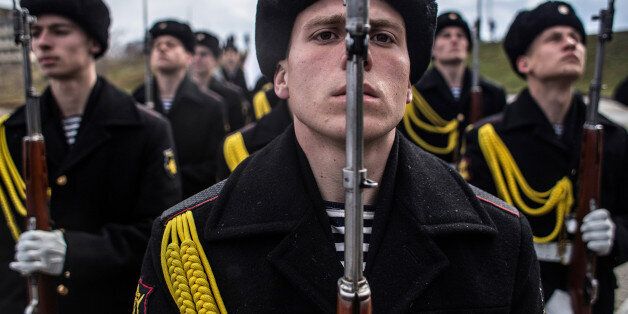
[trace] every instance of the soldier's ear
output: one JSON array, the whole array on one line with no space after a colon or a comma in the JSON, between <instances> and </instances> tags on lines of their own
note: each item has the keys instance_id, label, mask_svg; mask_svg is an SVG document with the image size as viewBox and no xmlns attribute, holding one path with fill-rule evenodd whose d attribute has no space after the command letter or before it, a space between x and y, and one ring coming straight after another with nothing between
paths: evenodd
<instances>
[{"instance_id":1,"label":"soldier's ear","mask_svg":"<svg viewBox=\"0 0 628 314\"><path fill-rule=\"evenodd\" d=\"M516 62L517 68L520 73L527 74L529 71L529 60L527 56L523 55L519 57L518 57Z\"/></svg>"},{"instance_id":2,"label":"soldier's ear","mask_svg":"<svg viewBox=\"0 0 628 314\"><path fill-rule=\"evenodd\" d=\"M278 65L274 75L274 90L277 96L281 99L285 100L289 98L289 92L288 83L289 77L285 66L286 60L281 60Z\"/></svg>"},{"instance_id":3,"label":"soldier's ear","mask_svg":"<svg viewBox=\"0 0 628 314\"><path fill-rule=\"evenodd\" d=\"M408 81L408 85L406 97L406 104L412 102L413 95L412 92L412 87L413 87L410 81Z\"/></svg>"}]
</instances>

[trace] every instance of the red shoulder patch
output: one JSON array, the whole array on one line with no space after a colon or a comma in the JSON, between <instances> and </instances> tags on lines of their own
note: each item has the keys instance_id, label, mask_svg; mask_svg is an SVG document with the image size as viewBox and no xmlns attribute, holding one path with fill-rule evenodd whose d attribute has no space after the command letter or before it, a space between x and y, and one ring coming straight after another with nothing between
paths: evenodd
<instances>
[{"instance_id":1,"label":"red shoulder patch","mask_svg":"<svg viewBox=\"0 0 628 314\"><path fill-rule=\"evenodd\" d=\"M520 213L517 211L504 206L485 198L479 196L475 196L481 201L487 203L494 206L517 217L520 217Z\"/></svg>"},{"instance_id":2,"label":"red shoulder patch","mask_svg":"<svg viewBox=\"0 0 628 314\"><path fill-rule=\"evenodd\" d=\"M194 204L193 206L187 207L175 212L168 215L167 219L164 220L164 225L168 223L170 220L179 215L199 207L205 204L210 203L214 201L220 197L220 195L217 195L198 203Z\"/></svg>"}]
</instances>

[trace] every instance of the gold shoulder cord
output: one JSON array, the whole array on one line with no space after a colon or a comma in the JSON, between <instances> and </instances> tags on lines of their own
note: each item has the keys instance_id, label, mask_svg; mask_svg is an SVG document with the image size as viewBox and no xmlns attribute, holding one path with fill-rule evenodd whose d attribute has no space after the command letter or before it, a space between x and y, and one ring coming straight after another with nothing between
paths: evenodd
<instances>
[{"instance_id":1,"label":"gold shoulder cord","mask_svg":"<svg viewBox=\"0 0 628 314\"><path fill-rule=\"evenodd\" d=\"M231 172L245 159L250 155L248 151L244 142L243 136L241 132L236 132L226 137L223 146L223 153L228 167Z\"/></svg>"},{"instance_id":2,"label":"gold shoulder cord","mask_svg":"<svg viewBox=\"0 0 628 314\"><path fill-rule=\"evenodd\" d=\"M24 203L26 198L25 191L25 184L14 163L10 154L7 142L4 122L11 116L9 114L0 117L0 176L2 180L2 188L0 188L0 203L7 225L14 240L17 241L21 232L15 221L11 208L12 206L22 218L26 216L26 210ZM8 199L4 189L9 194Z\"/></svg>"},{"instance_id":3,"label":"gold shoulder cord","mask_svg":"<svg viewBox=\"0 0 628 314\"><path fill-rule=\"evenodd\" d=\"M560 233L565 218L570 212L574 202L572 181L566 176L562 177L550 190L543 192L539 192L531 188L524 177L508 149L495 130L492 124L484 124L478 131L478 136L480 147L492 175L500 198L531 216L540 216L548 214L554 209L556 210L556 224L553 230L549 235L539 237L533 236L534 243L547 243L556 239ZM520 190L529 199L542 206L535 208L529 207L521 197Z\"/></svg>"},{"instance_id":4,"label":"gold shoulder cord","mask_svg":"<svg viewBox=\"0 0 628 314\"><path fill-rule=\"evenodd\" d=\"M253 100L253 107L255 115L256 120L259 120L264 116L271 112L271 107L265 92L266 92L266 88L263 88L255 94Z\"/></svg>"},{"instance_id":5,"label":"gold shoulder cord","mask_svg":"<svg viewBox=\"0 0 628 314\"><path fill-rule=\"evenodd\" d=\"M181 313L191 314L196 313L213 313L222 314L227 312L220 295L216 281L209 263L198 237L192 212L188 211L176 216L167 223L162 239L161 250L161 264L164 277L169 291Z\"/></svg>"},{"instance_id":6,"label":"gold shoulder cord","mask_svg":"<svg viewBox=\"0 0 628 314\"><path fill-rule=\"evenodd\" d=\"M412 87L413 98L411 103L406 104L405 113L403 117L403 121L404 127L407 133L414 142L422 148L431 153L436 154L445 155L453 152L457 144L459 136L458 126L459 122L456 118L448 122L438 115L415 87ZM448 143L446 147L438 147L430 144L419 136L413 129L413 125L426 132L444 135L448 133ZM430 124L421 120L416 113L416 108L427 119Z\"/></svg>"}]
</instances>

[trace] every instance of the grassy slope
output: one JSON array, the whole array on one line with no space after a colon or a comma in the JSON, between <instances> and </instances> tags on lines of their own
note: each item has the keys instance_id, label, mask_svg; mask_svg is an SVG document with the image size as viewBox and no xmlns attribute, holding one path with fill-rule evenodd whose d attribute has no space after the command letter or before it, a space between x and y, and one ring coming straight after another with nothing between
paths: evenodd
<instances>
[{"instance_id":1,"label":"grassy slope","mask_svg":"<svg viewBox=\"0 0 628 314\"><path fill-rule=\"evenodd\" d=\"M512 71L500 43L486 43L481 45L481 71L484 76L504 86L509 93L517 93L524 85L524 81L519 78ZM604 81L607 85L606 89L602 92L604 96L610 96L615 87L628 73L628 31L616 33L613 40L607 47L604 71ZM124 90L129 92L142 83L144 70L142 57L136 57L123 60L101 60L98 64L98 71L112 82ZM0 107L14 107L20 104L23 98L21 66L16 66L10 67L0 67L1 78L0 83ZM589 36L587 40L589 49L587 55L588 62L585 77L578 82L577 87L581 92L587 92L594 68L595 53L597 40L595 36ZM40 91L45 82L35 69L36 86Z\"/></svg>"}]
</instances>

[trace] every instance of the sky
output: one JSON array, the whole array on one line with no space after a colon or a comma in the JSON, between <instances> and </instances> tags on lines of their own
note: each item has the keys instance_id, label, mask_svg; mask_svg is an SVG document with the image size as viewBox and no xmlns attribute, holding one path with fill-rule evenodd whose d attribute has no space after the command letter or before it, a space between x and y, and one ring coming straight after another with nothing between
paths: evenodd
<instances>
[{"instance_id":1,"label":"sky","mask_svg":"<svg viewBox=\"0 0 628 314\"><path fill-rule=\"evenodd\" d=\"M193 30L210 30L223 40L230 34L235 34L239 43L239 47L244 48L243 35L248 32L253 39L255 8L257 0L148 0L148 17L149 25L163 18L173 18L186 21L191 24ZM142 8L143 0L104 0L109 7L112 15L111 44L113 50L123 47L128 42L141 39L144 31ZM489 15L494 17L496 25L495 39L499 40L503 37L516 12L522 9L532 9L544 0L482 0L483 12L482 40L491 40L486 20ZM592 16L608 5L608 0L575 0L570 2L584 23L587 33L594 33L598 31L598 24L590 20ZM461 13L468 22L475 20L477 9L477 1L449 0L437 0L440 12L455 10ZM616 0L615 5L615 15L614 30L628 30L628 0ZM254 79L258 71L254 53L254 47L251 47L251 54L247 61L246 72ZM0 6L9 8L12 4L12 0L0 0Z\"/></svg>"}]
</instances>

